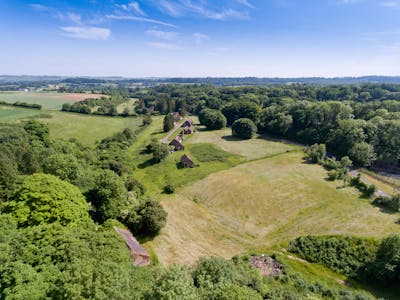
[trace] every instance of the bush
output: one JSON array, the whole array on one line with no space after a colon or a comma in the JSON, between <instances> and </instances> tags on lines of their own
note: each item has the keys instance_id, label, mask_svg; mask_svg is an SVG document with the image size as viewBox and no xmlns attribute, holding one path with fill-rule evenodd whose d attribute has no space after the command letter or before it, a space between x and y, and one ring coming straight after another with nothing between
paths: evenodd
<instances>
[{"instance_id":1,"label":"bush","mask_svg":"<svg viewBox=\"0 0 400 300\"><path fill-rule=\"evenodd\" d=\"M377 244L375 241L348 236L323 236L321 237L307 236L305 237L300 237L290 243L289 250L294 253L311 262L320 263L338 272L348 276L356 276L359 270L372 261L373 261L375 255Z\"/></svg>"},{"instance_id":2,"label":"bush","mask_svg":"<svg viewBox=\"0 0 400 300\"><path fill-rule=\"evenodd\" d=\"M126 187L128 191L134 191L139 195L144 195L146 191L145 187L141 182L136 179L132 177L128 177L125 182L125 187Z\"/></svg>"},{"instance_id":3,"label":"bush","mask_svg":"<svg viewBox=\"0 0 400 300\"><path fill-rule=\"evenodd\" d=\"M373 203L376 205L384 207L388 209L396 212L400 211L400 195L397 195L392 197L384 196L380 196L375 199Z\"/></svg>"},{"instance_id":4,"label":"bush","mask_svg":"<svg viewBox=\"0 0 400 300\"><path fill-rule=\"evenodd\" d=\"M337 171L335 170L330 170L328 173L328 179L332 181L334 181L338 179L339 175Z\"/></svg>"},{"instance_id":5,"label":"bush","mask_svg":"<svg viewBox=\"0 0 400 300\"><path fill-rule=\"evenodd\" d=\"M232 125L232 135L244 139L250 139L254 137L257 131L257 128L253 121L249 119L243 118L236 120Z\"/></svg>"},{"instance_id":6,"label":"bush","mask_svg":"<svg viewBox=\"0 0 400 300\"><path fill-rule=\"evenodd\" d=\"M171 184L169 184L164 187L164 192L167 194L173 194L175 191L175 187Z\"/></svg>"},{"instance_id":7,"label":"bush","mask_svg":"<svg viewBox=\"0 0 400 300\"><path fill-rule=\"evenodd\" d=\"M324 161L326 157L327 151L326 153L326 148L325 144L312 144L314 145L305 148L304 151L306 153L307 157L308 160L313 163L320 163Z\"/></svg>"},{"instance_id":8,"label":"bush","mask_svg":"<svg viewBox=\"0 0 400 300\"><path fill-rule=\"evenodd\" d=\"M393 235L384 239L381 244L378 250L375 261L371 264L367 270L368 275L371 279L375 279L381 282L388 283L396 283L398 286L400 283L400 235Z\"/></svg>"}]
</instances>

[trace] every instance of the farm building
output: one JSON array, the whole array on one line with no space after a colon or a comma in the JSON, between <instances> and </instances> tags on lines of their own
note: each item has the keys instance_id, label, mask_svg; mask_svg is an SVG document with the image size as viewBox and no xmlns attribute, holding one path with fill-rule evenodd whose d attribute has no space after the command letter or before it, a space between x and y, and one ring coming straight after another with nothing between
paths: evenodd
<instances>
[{"instance_id":1,"label":"farm building","mask_svg":"<svg viewBox=\"0 0 400 300\"><path fill-rule=\"evenodd\" d=\"M183 123L181 127L190 127L194 126L194 122L190 119L187 120Z\"/></svg>"},{"instance_id":2,"label":"farm building","mask_svg":"<svg viewBox=\"0 0 400 300\"><path fill-rule=\"evenodd\" d=\"M177 151L185 150L184 149L184 145L182 143L183 139L182 136L178 135L180 136L178 136L169 143L170 146L174 146L174 150Z\"/></svg>"},{"instance_id":3,"label":"farm building","mask_svg":"<svg viewBox=\"0 0 400 300\"><path fill-rule=\"evenodd\" d=\"M190 157L188 155L184 154L181 158L181 162L183 166L183 167L188 168L192 168L194 167L194 163Z\"/></svg>"},{"instance_id":4,"label":"farm building","mask_svg":"<svg viewBox=\"0 0 400 300\"><path fill-rule=\"evenodd\" d=\"M180 122L178 121L182 120L183 117L181 116L179 112L172 112L171 115L172 115L175 122Z\"/></svg>"},{"instance_id":5,"label":"farm building","mask_svg":"<svg viewBox=\"0 0 400 300\"><path fill-rule=\"evenodd\" d=\"M131 253L131 257L135 266L142 266L149 265L150 263L150 256L148 253L140 244L131 233L129 230L120 228L114 227L115 231L121 235L125 241L125 242Z\"/></svg>"},{"instance_id":6,"label":"farm building","mask_svg":"<svg viewBox=\"0 0 400 300\"><path fill-rule=\"evenodd\" d=\"M185 128L184 126L183 133L186 134L190 134L194 133L194 126L186 126Z\"/></svg>"}]
</instances>

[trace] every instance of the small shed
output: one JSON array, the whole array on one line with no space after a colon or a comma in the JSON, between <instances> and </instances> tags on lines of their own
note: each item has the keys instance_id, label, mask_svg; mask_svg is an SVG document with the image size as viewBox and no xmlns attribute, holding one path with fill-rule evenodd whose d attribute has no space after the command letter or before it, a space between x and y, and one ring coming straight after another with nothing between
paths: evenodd
<instances>
[{"instance_id":1,"label":"small shed","mask_svg":"<svg viewBox=\"0 0 400 300\"><path fill-rule=\"evenodd\" d=\"M149 254L141 245L135 238L129 230L120 228L114 227L115 231L121 235L125 241L125 242L131 253L131 257L133 261L133 264L137 266L142 266L149 265L150 263L150 256Z\"/></svg>"},{"instance_id":2,"label":"small shed","mask_svg":"<svg viewBox=\"0 0 400 300\"><path fill-rule=\"evenodd\" d=\"M184 126L183 133L186 134L192 134L194 131L194 126L186 126L185 128Z\"/></svg>"},{"instance_id":3,"label":"small shed","mask_svg":"<svg viewBox=\"0 0 400 300\"><path fill-rule=\"evenodd\" d=\"M181 158L181 162L184 168L192 168L194 167L194 163L193 161L188 155L184 154Z\"/></svg>"},{"instance_id":4,"label":"small shed","mask_svg":"<svg viewBox=\"0 0 400 300\"><path fill-rule=\"evenodd\" d=\"M189 127L194 126L194 124L193 120L189 119L187 120L183 123L181 127Z\"/></svg>"},{"instance_id":5,"label":"small shed","mask_svg":"<svg viewBox=\"0 0 400 300\"><path fill-rule=\"evenodd\" d=\"M185 149L183 144L182 143L183 140L181 136L178 136L169 143L170 146L174 146L174 150L177 151L181 151Z\"/></svg>"}]
</instances>

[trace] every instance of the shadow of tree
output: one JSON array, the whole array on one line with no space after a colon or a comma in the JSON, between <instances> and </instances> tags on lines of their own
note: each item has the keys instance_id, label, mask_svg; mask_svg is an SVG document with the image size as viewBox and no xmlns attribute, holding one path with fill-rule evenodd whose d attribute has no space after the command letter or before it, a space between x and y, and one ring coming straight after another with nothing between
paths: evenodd
<instances>
[{"instance_id":1,"label":"shadow of tree","mask_svg":"<svg viewBox=\"0 0 400 300\"><path fill-rule=\"evenodd\" d=\"M154 165L158 163L158 161L153 158L152 158L150 159L149 159L142 163L138 164L138 168L141 169L143 169Z\"/></svg>"}]
</instances>

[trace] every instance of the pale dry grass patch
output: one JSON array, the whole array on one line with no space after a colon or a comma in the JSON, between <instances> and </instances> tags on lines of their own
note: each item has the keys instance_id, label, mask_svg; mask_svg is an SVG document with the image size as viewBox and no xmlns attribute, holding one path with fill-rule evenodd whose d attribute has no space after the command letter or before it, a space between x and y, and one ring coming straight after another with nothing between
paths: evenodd
<instances>
[{"instance_id":1,"label":"pale dry grass patch","mask_svg":"<svg viewBox=\"0 0 400 300\"><path fill-rule=\"evenodd\" d=\"M264 249L302 235L350 234L359 236L382 237L392 233L400 233L400 225L396 223L400 214L388 214L371 205L367 199L361 199L358 192L352 188L343 188L341 181L333 182L325 180L326 172L321 166L302 163L302 153L290 153L243 164L231 169L212 174L190 186L179 191L173 198L165 197L163 204L169 214L167 225L160 235L150 245L158 253L160 261L165 264L177 262L193 263L200 256L219 255L225 257L256 249Z\"/></svg>"}]
</instances>

